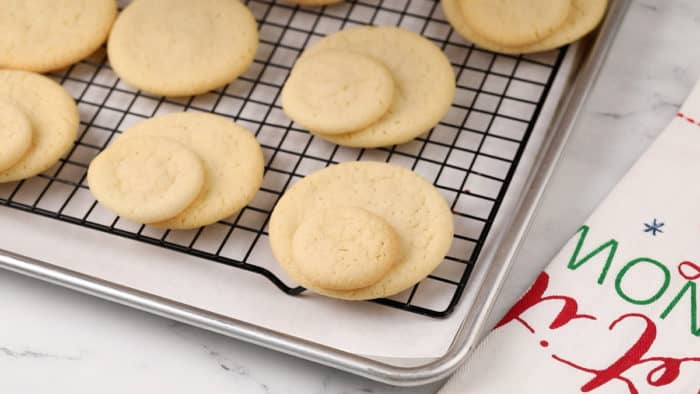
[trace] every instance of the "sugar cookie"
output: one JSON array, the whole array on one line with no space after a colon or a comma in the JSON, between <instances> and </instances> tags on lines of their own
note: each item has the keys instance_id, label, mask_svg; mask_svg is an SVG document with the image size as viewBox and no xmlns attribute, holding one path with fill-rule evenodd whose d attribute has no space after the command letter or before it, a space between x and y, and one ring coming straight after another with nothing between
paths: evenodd
<instances>
[{"instance_id":1,"label":"sugar cookie","mask_svg":"<svg viewBox=\"0 0 700 394\"><path fill-rule=\"evenodd\" d=\"M252 62L258 46L258 33L254 16L242 2L229 0L140 0L132 3L124 9L114 24L108 43L108 55L113 69L124 81L137 88L150 93L167 96L186 96L200 94L230 83L246 70Z\"/></svg>"},{"instance_id":2,"label":"sugar cookie","mask_svg":"<svg viewBox=\"0 0 700 394\"><path fill-rule=\"evenodd\" d=\"M162 137L140 136L120 139L98 155L90 164L87 174L87 178L90 190L97 200L124 218L140 223L151 223L167 220L179 214L193 202L203 188L205 176L201 161L197 155L176 141Z\"/></svg>"},{"instance_id":3,"label":"sugar cookie","mask_svg":"<svg viewBox=\"0 0 700 394\"><path fill-rule=\"evenodd\" d=\"M459 0L465 22L474 30L475 34L479 35L498 45L511 46L521 46L537 43L559 28L568 16L571 8L571 0Z\"/></svg>"},{"instance_id":4,"label":"sugar cookie","mask_svg":"<svg viewBox=\"0 0 700 394\"><path fill-rule=\"evenodd\" d=\"M117 0L0 0L0 68L20 69L42 73L66 67L90 55L102 45L106 39L117 13Z\"/></svg>"},{"instance_id":5,"label":"sugar cookie","mask_svg":"<svg viewBox=\"0 0 700 394\"><path fill-rule=\"evenodd\" d=\"M364 54L383 64L393 74L395 85L395 96L388 112L379 121L364 129L351 133L340 135L328 135L310 130L323 138L341 145L356 147L378 147L404 143L411 140L435 126L449 110L455 94L455 76L449 61L442 51L430 41L412 32L394 27L374 27L363 26L347 29L327 36L302 53L302 59L327 50L340 50Z\"/></svg>"},{"instance_id":6,"label":"sugar cookie","mask_svg":"<svg viewBox=\"0 0 700 394\"><path fill-rule=\"evenodd\" d=\"M398 236L391 226L381 218L364 209L339 205L328 209L309 212L300 224L292 238L292 258L300 273L312 284L325 289L350 290L366 287L375 283L383 277L399 259L400 255Z\"/></svg>"},{"instance_id":7,"label":"sugar cookie","mask_svg":"<svg viewBox=\"0 0 700 394\"><path fill-rule=\"evenodd\" d=\"M0 99L0 171L6 170L18 162L28 151L31 146L32 136L32 129L29 120L20 108L8 101Z\"/></svg>"},{"instance_id":8,"label":"sugar cookie","mask_svg":"<svg viewBox=\"0 0 700 394\"><path fill-rule=\"evenodd\" d=\"M462 37L478 46L491 51L509 54L520 54L546 51L566 45L579 39L594 29L603 18L607 5L607 0L571 0L571 10L565 22L555 32L536 43L518 47L512 47L496 44L477 34L465 21L460 4L460 0L440 0L445 15L450 24Z\"/></svg>"},{"instance_id":9,"label":"sugar cookie","mask_svg":"<svg viewBox=\"0 0 700 394\"><path fill-rule=\"evenodd\" d=\"M291 278L301 285L321 294L337 298L355 300L379 298L395 294L408 288L427 276L444 258L452 242L453 232L452 214L442 195L432 185L412 171L396 165L377 162L347 162L323 169L305 177L285 192L274 209L270 219L269 232L273 254ZM350 206L364 209L379 217L390 225L399 236L401 252L400 260L379 281L365 288L352 290L341 290L325 289L314 285L301 273L292 256L292 241L296 232L309 215L319 210L332 209L339 206Z\"/></svg>"},{"instance_id":10,"label":"sugar cookie","mask_svg":"<svg viewBox=\"0 0 700 394\"><path fill-rule=\"evenodd\" d=\"M330 50L300 59L294 66L282 90L281 96L283 109L288 116L304 127L328 135L343 134L364 128L374 123L386 113L392 103L394 95L394 84L391 74L384 66L371 58L357 53Z\"/></svg>"},{"instance_id":11,"label":"sugar cookie","mask_svg":"<svg viewBox=\"0 0 700 394\"><path fill-rule=\"evenodd\" d=\"M73 99L59 84L44 76L24 71L6 70L0 70L0 100L7 100L16 105L28 118L32 128L32 145L23 157L11 167L0 172L0 183L19 180L31 177L45 171L57 162L71 147L76 137L79 124L79 115L77 107Z\"/></svg>"},{"instance_id":12,"label":"sugar cookie","mask_svg":"<svg viewBox=\"0 0 700 394\"><path fill-rule=\"evenodd\" d=\"M169 114L141 121L127 130L121 138L128 138L132 136L155 136L171 138L192 150L203 162L206 180L202 191L192 204L174 218L151 224L156 227L174 229L188 229L208 225L225 218L237 212L250 202L258 190L262 182L264 163L261 148L252 134L232 121L223 117L206 113L187 112Z\"/></svg>"}]
</instances>

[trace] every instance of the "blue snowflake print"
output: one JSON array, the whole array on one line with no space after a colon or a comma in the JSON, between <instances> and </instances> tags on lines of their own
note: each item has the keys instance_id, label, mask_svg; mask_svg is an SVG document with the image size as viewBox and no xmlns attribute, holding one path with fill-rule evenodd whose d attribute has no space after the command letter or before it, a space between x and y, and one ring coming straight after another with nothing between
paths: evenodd
<instances>
[{"instance_id":1,"label":"blue snowflake print","mask_svg":"<svg viewBox=\"0 0 700 394\"><path fill-rule=\"evenodd\" d=\"M647 223L644 223L645 228L643 231L646 233L651 233L652 236L656 236L658 232L659 233L663 233L663 230L661 230L661 227L663 227L665 223L657 221L657 220L658 219L654 218L651 224Z\"/></svg>"}]
</instances>

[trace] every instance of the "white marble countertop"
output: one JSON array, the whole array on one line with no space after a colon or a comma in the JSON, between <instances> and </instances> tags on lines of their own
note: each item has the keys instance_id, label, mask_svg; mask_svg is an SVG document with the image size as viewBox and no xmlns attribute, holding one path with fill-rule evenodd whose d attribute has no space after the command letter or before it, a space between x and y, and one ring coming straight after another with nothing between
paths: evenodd
<instances>
[{"instance_id":1,"label":"white marble countertop","mask_svg":"<svg viewBox=\"0 0 700 394\"><path fill-rule=\"evenodd\" d=\"M82 393L159 392L327 394L357 393L435 393L440 384L410 389L393 388L264 349L9 273L0 272L0 308L2 315L0 326L0 390L4 393ZM700 48L695 44L700 32L700 4L695 0L634 0L607 62L552 182L528 239L526 249L514 269L494 313L498 316L520 294L556 250L579 225L671 118L700 74Z\"/></svg>"}]
</instances>

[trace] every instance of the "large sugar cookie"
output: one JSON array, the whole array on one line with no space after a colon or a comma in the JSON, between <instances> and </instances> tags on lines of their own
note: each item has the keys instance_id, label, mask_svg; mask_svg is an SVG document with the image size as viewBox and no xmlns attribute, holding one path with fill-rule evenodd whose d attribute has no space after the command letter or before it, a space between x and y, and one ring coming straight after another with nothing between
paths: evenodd
<instances>
[{"instance_id":1,"label":"large sugar cookie","mask_svg":"<svg viewBox=\"0 0 700 394\"><path fill-rule=\"evenodd\" d=\"M359 130L376 122L387 112L394 98L394 83L391 74L381 63L359 53L336 51L330 50L302 58L295 64L283 88L281 95L283 109L288 116L304 127L328 135L342 134Z\"/></svg>"},{"instance_id":2,"label":"large sugar cookie","mask_svg":"<svg viewBox=\"0 0 700 394\"><path fill-rule=\"evenodd\" d=\"M374 124L362 130L342 135L327 135L311 131L323 138L341 145L357 147L380 147L408 142L436 125L449 110L455 93L455 75L447 58L441 50L428 40L414 33L395 27L371 27L364 26L347 29L327 36L302 53L302 58L328 50L340 50L360 53L371 57L388 68L394 78L396 94L387 114Z\"/></svg>"},{"instance_id":3,"label":"large sugar cookie","mask_svg":"<svg viewBox=\"0 0 700 394\"><path fill-rule=\"evenodd\" d=\"M253 15L242 2L229 0L137 0L124 9L114 24L108 43L108 55L114 71L130 85L150 93L168 96L188 96L202 93L221 87L234 80L247 69L254 59L258 43L257 26Z\"/></svg>"},{"instance_id":4,"label":"large sugar cookie","mask_svg":"<svg viewBox=\"0 0 700 394\"><path fill-rule=\"evenodd\" d=\"M198 156L181 144L173 140L163 137L138 136L120 139L98 155L90 164L87 175L90 190L97 200L124 218L141 223L151 223L167 220L177 215L190 205L201 192L205 179L204 169Z\"/></svg>"},{"instance_id":5,"label":"large sugar cookie","mask_svg":"<svg viewBox=\"0 0 700 394\"><path fill-rule=\"evenodd\" d=\"M46 72L66 67L88 56L102 45L106 39L117 13L117 0L0 0L0 68L20 69L37 72Z\"/></svg>"},{"instance_id":6,"label":"large sugar cookie","mask_svg":"<svg viewBox=\"0 0 700 394\"><path fill-rule=\"evenodd\" d=\"M132 136L155 136L172 138L197 154L204 164L206 181L203 189L195 201L174 218L161 222L151 224L156 227L175 229L188 229L208 225L225 218L237 212L253 199L262 182L264 162L261 148L252 134L232 121L223 117L206 113L186 112L165 115L142 121L129 128L121 138L128 138Z\"/></svg>"},{"instance_id":7,"label":"large sugar cookie","mask_svg":"<svg viewBox=\"0 0 700 394\"><path fill-rule=\"evenodd\" d=\"M21 109L9 101L0 99L0 171L6 170L18 162L27 152L31 146L32 136L32 129L28 118Z\"/></svg>"},{"instance_id":8,"label":"large sugar cookie","mask_svg":"<svg viewBox=\"0 0 700 394\"><path fill-rule=\"evenodd\" d=\"M337 298L355 300L379 298L395 294L410 287L425 277L442 261L450 246L453 235L453 224L451 212L442 195L429 183L413 172L400 166L377 162L348 162L326 168L307 176L292 186L281 198L274 209L270 219L269 232L272 251L280 264L296 282L318 293ZM335 290L321 288L310 283L299 270L292 257L292 241L295 234L308 215L319 210L339 208L349 206L365 209L387 222L399 236L401 251L400 259L389 272L376 283L362 289L350 290Z\"/></svg>"},{"instance_id":9,"label":"large sugar cookie","mask_svg":"<svg viewBox=\"0 0 700 394\"><path fill-rule=\"evenodd\" d=\"M45 171L57 162L70 148L75 140L79 124L79 115L77 107L73 99L59 84L44 76L24 71L0 70L0 100L7 100L15 104L29 119L32 129L32 145L23 157L11 167L0 172L0 183L14 181L31 177Z\"/></svg>"},{"instance_id":10,"label":"large sugar cookie","mask_svg":"<svg viewBox=\"0 0 700 394\"><path fill-rule=\"evenodd\" d=\"M292 256L294 263L304 277L315 286L326 289L345 290L364 288L377 282L397 263L400 257L400 241L395 231L386 221L363 208L340 206L309 212L297 229L292 238Z\"/></svg>"},{"instance_id":11,"label":"large sugar cookie","mask_svg":"<svg viewBox=\"0 0 700 394\"><path fill-rule=\"evenodd\" d=\"M477 34L497 44L507 46L522 46L537 43L559 28L569 15L571 4L571 0L460 0L464 20Z\"/></svg>"},{"instance_id":12,"label":"large sugar cookie","mask_svg":"<svg viewBox=\"0 0 700 394\"><path fill-rule=\"evenodd\" d=\"M446 17L451 25L462 37L480 47L496 52L510 54L520 54L547 51L576 41L595 28L604 16L607 5L607 0L571 0L571 10L565 22L554 32L542 40L534 44L516 47L512 47L496 44L477 34L465 21L460 4L460 0L440 0Z\"/></svg>"}]
</instances>

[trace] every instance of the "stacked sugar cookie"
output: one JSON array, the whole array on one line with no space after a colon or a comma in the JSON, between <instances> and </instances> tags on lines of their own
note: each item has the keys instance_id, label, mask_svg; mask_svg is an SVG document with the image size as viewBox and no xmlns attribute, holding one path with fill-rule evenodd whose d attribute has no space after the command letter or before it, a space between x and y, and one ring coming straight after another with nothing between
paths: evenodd
<instances>
[{"instance_id":1,"label":"stacked sugar cookie","mask_svg":"<svg viewBox=\"0 0 700 394\"><path fill-rule=\"evenodd\" d=\"M0 69L0 86L0 183L22 180L47 170L68 152L77 136L79 116L75 102L61 86L38 73L64 68L85 58L107 41L107 53L112 68L122 81L144 92L165 96L192 96L220 88L238 78L253 62L258 46L257 24L251 11L238 0L134 0L117 16L117 0L0 0ZM353 162L328 167L300 180L280 198L271 215L269 229L272 252L285 270L300 284L320 294L351 301L387 297L409 288L429 274L445 258L453 237L452 213L442 195L428 182L409 169L385 163ZM326 140L351 147L378 147L404 143L433 128L450 109L455 93L455 76L447 57L430 40L396 27L357 27L329 35L306 50L296 63L281 93L284 110L294 121ZM191 229L209 225L237 213L254 198L263 181L264 157L255 136L231 120L210 113L186 112L153 117L134 124L93 159L87 170L88 189L101 204L125 219L163 229ZM337 3L341 0L287 0L304 6Z\"/></svg>"},{"instance_id":2,"label":"stacked sugar cookie","mask_svg":"<svg viewBox=\"0 0 700 394\"><path fill-rule=\"evenodd\" d=\"M455 76L449 61L442 51L428 40L414 33L395 27L372 27L364 26L344 30L327 36L303 52L293 68L283 88L281 96L283 109L290 118L317 136L340 145L355 147L379 147L405 143L428 131L438 123L450 108L455 94Z\"/></svg>"},{"instance_id":3,"label":"stacked sugar cookie","mask_svg":"<svg viewBox=\"0 0 700 394\"><path fill-rule=\"evenodd\" d=\"M214 223L237 212L250 202L261 185L264 165L262 151L254 136L246 130L226 118L206 113L186 112L165 115L141 121L130 128L118 139L94 159L89 166L87 177L90 189L97 200L126 219L160 228L175 229L191 229Z\"/></svg>"},{"instance_id":4,"label":"stacked sugar cookie","mask_svg":"<svg viewBox=\"0 0 700 394\"><path fill-rule=\"evenodd\" d=\"M0 183L17 181L37 175L53 166L71 147L77 135L79 124L79 113L75 102L64 88L48 78L38 74L60 69L77 62L88 56L105 42L117 13L117 0L31 0L0 0Z\"/></svg>"},{"instance_id":5,"label":"stacked sugar cookie","mask_svg":"<svg viewBox=\"0 0 700 394\"><path fill-rule=\"evenodd\" d=\"M520 54L547 51L574 42L593 30L603 18L607 5L607 0L441 0L442 7L449 22L460 35L480 47L496 52L511 54Z\"/></svg>"},{"instance_id":6,"label":"stacked sugar cookie","mask_svg":"<svg viewBox=\"0 0 700 394\"><path fill-rule=\"evenodd\" d=\"M294 281L315 292L330 297L351 300L361 300L385 297L401 292L423 279L443 260L452 242L453 232L452 214L445 200L433 185L412 171L396 165L378 162L348 162L325 168L307 176L292 186L277 203L271 216L269 230L271 246L275 257Z\"/></svg>"},{"instance_id":7,"label":"stacked sugar cookie","mask_svg":"<svg viewBox=\"0 0 700 394\"><path fill-rule=\"evenodd\" d=\"M78 132L79 118L77 106L69 94L59 85L49 78L30 72L14 70L0 70L0 183L17 181L37 175L53 166L72 146Z\"/></svg>"}]
</instances>

